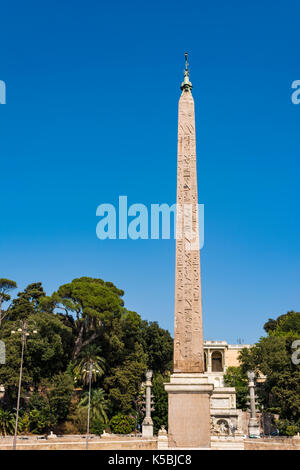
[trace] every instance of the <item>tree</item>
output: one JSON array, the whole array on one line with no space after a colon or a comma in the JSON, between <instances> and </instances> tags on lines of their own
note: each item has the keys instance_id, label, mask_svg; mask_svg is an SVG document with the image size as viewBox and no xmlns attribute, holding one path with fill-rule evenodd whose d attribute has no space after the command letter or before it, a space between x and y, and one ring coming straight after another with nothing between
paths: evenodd
<instances>
[{"instance_id":1,"label":"tree","mask_svg":"<svg viewBox=\"0 0 300 470\"><path fill-rule=\"evenodd\" d=\"M269 333L276 330L277 325L277 321L271 318L270 317L266 323L265 323L263 327L266 332Z\"/></svg>"},{"instance_id":2,"label":"tree","mask_svg":"<svg viewBox=\"0 0 300 470\"><path fill-rule=\"evenodd\" d=\"M134 431L135 427L135 420L133 416L123 415L125 414L118 413L117 415L112 418L109 424L111 429L113 433L118 434L128 434Z\"/></svg>"},{"instance_id":3,"label":"tree","mask_svg":"<svg viewBox=\"0 0 300 470\"><path fill-rule=\"evenodd\" d=\"M27 411L21 418L21 424L26 428L28 432L32 432L34 434L39 434L48 431L51 427L51 419L50 406L46 394L44 395L36 391L30 397L28 402Z\"/></svg>"},{"instance_id":4,"label":"tree","mask_svg":"<svg viewBox=\"0 0 300 470\"><path fill-rule=\"evenodd\" d=\"M58 373L66 370L68 364L72 353L73 338L71 328L65 326L61 320L53 314L39 312L28 316L27 321L36 328L38 334L28 336L25 348L23 372L22 389L24 393L31 387L37 388L42 379L49 378ZM6 349L6 362L5 367L0 367L0 382L5 388L5 402L15 402L17 387L19 376L21 349L21 343L19 335L11 335L11 330L19 328L19 321L6 321L1 330L0 339L5 341Z\"/></svg>"},{"instance_id":5,"label":"tree","mask_svg":"<svg viewBox=\"0 0 300 470\"><path fill-rule=\"evenodd\" d=\"M236 405L238 409L247 410L248 406L247 404L248 400L248 395L249 391L248 386L248 381L246 373L242 369L241 367L228 367L226 372L224 375L224 384L229 387L235 387L236 391Z\"/></svg>"},{"instance_id":6,"label":"tree","mask_svg":"<svg viewBox=\"0 0 300 470\"><path fill-rule=\"evenodd\" d=\"M47 411L49 410L42 409L42 410L33 409L29 412L28 417L28 423L29 431L34 434L39 434L43 433L48 432L51 427L51 421L50 416ZM27 415L26 418L27 420ZM22 424L22 419L21 422Z\"/></svg>"},{"instance_id":7,"label":"tree","mask_svg":"<svg viewBox=\"0 0 300 470\"><path fill-rule=\"evenodd\" d=\"M81 380L84 385L88 385L89 381L89 376L90 366L92 369L92 375L91 380L95 382L104 374L104 367L105 361L100 355L101 349L95 345L88 345L81 353L78 358L77 365L74 370L75 378L77 380Z\"/></svg>"},{"instance_id":8,"label":"tree","mask_svg":"<svg viewBox=\"0 0 300 470\"><path fill-rule=\"evenodd\" d=\"M86 394L83 395L79 406L78 388L74 390L73 378L81 378L85 389L88 382L89 365L92 365L93 374L92 379L96 385L92 397L95 414L91 421L91 428L98 432L102 430L104 421L119 413L127 416L135 410L140 402L139 394L146 369L152 369L157 377L157 409L156 414L157 426L166 421L167 396L163 388L163 380L167 379L165 372L172 366L173 341L169 333L159 327L158 323L144 321L138 313L125 309L123 299L124 291L118 288L110 282L88 277L82 277L62 286L50 296L46 296L42 284L38 282L29 284L11 303L0 332L0 339L6 343L6 365L0 368L0 383L6 389L2 402L5 409L15 408L20 366L21 344L20 335L11 335L11 330L18 330L21 321L26 320L30 330L37 329L37 335L28 335L25 346L20 416L20 426L29 432L44 432L56 426L59 431L63 429L83 430L86 425Z\"/></svg>"},{"instance_id":9,"label":"tree","mask_svg":"<svg viewBox=\"0 0 300 470\"><path fill-rule=\"evenodd\" d=\"M92 390L91 395L91 418L92 422L96 422L100 421L107 424L108 420L107 416L108 406L107 401L105 397L105 393L102 388ZM79 403L80 408L88 409L89 392L85 392L82 397Z\"/></svg>"},{"instance_id":10,"label":"tree","mask_svg":"<svg viewBox=\"0 0 300 470\"><path fill-rule=\"evenodd\" d=\"M173 340L169 332L169 331L160 328L157 322L151 322L143 321L141 326L142 330L142 336L144 348L148 355L148 368L153 371L163 373L172 370L173 352Z\"/></svg>"},{"instance_id":11,"label":"tree","mask_svg":"<svg viewBox=\"0 0 300 470\"><path fill-rule=\"evenodd\" d=\"M279 431L280 435L292 436L296 435L299 431L299 425L291 425L289 421L287 420L276 420L276 425Z\"/></svg>"},{"instance_id":12,"label":"tree","mask_svg":"<svg viewBox=\"0 0 300 470\"><path fill-rule=\"evenodd\" d=\"M14 433L15 419L15 415L11 412L0 408L0 434L3 436L10 435Z\"/></svg>"},{"instance_id":13,"label":"tree","mask_svg":"<svg viewBox=\"0 0 300 470\"><path fill-rule=\"evenodd\" d=\"M265 323L264 328L266 332L270 335L276 335L282 336L287 335L290 333L295 334L300 334L300 313L298 312L290 311L286 314L280 315L276 320L269 318L268 322Z\"/></svg>"},{"instance_id":14,"label":"tree","mask_svg":"<svg viewBox=\"0 0 300 470\"><path fill-rule=\"evenodd\" d=\"M28 285L23 291L18 293L16 298L12 302L9 312L9 319L13 321L26 319L30 316L35 314L39 311L39 307L40 301L45 295L41 282L37 282Z\"/></svg>"},{"instance_id":15,"label":"tree","mask_svg":"<svg viewBox=\"0 0 300 470\"><path fill-rule=\"evenodd\" d=\"M75 320L74 325L76 337L73 352L73 360L77 358L83 348L96 340L101 334L102 330L110 325L114 318L120 317L123 310L124 303L121 297L124 295L124 291L117 288L110 282L105 282L101 279L97 279L85 277L74 279L71 283L61 286L50 298L46 297L42 302L45 309L50 307L65 311L68 315L75 314Z\"/></svg>"},{"instance_id":16,"label":"tree","mask_svg":"<svg viewBox=\"0 0 300 470\"><path fill-rule=\"evenodd\" d=\"M154 413L153 411L152 416L154 427L154 431L156 435L159 430L163 425L167 430L168 424L168 394L165 390L164 385L165 382L169 382L170 378L169 374L164 375L160 374L154 375L152 386L152 392L154 396Z\"/></svg>"},{"instance_id":17,"label":"tree","mask_svg":"<svg viewBox=\"0 0 300 470\"><path fill-rule=\"evenodd\" d=\"M104 382L104 386L107 392L114 411L119 411L125 414L131 412L134 407L134 403L138 396L141 383L143 381L144 375L147 369L147 356L144 352L142 346L136 343L134 352L128 356L124 362L111 370L111 375L105 378Z\"/></svg>"},{"instance_id":18,"label":"tree","mask_svg":"<svg viewBox=\"0 0 300 470\"><path fill-rule=\"evenodd\" d=\"M45 380L42 384L42 390L48 402L50 411L51 421L52 426L55 426L59 424L64 422L67 418L70 408L73 389L73 383L72 379L68 374L64 373L60 373L54 376L53 376L51 380Z\"/></svg>"},{"instance_id":19,"label":"tree","mask_svg":"<svg viewBox=\"0 0 300 470\"><path fill-rule=\"evenodd\" d=\"M294 351L292 347L293 342L300 339L300 313L294 312L289 312L279 317L275 320L268 320L266 329L269 336L261 338L251 349L243 349L240 356L242 369L243 373L251 369L256 370L257 373L262 373L267 376L266 381L257 387L257 391L266 411L279 413L282 420L287 420L290 426L298 425L300 418L300 367L292 362L292 355Z\"/></svg>"},{"instance_id":20,"label":"tree","mask_svg":"<svg viewBox=\"0 0 300 470\"><path fill-rule=\"evenodd\" d=\"M7 311L5 314L2 310L2 306L3 302L8 302L11 298L9 292L17 288L17 286L16 282L8 279L2 278L0 278L0 328L4 318L7 314Z\"/></svg>"}]
</instances>

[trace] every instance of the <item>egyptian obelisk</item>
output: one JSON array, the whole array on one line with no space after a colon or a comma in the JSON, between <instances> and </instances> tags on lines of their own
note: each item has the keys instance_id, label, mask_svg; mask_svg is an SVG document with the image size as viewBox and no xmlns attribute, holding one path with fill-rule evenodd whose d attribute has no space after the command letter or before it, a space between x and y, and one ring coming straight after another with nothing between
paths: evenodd
<instances>
[{"instance_id":1,"label":"egyptian obelisk","mask_svg":"<svg viewBox=\"0 0 300 470\"><path fill-rule=\"evenodd\" d=\"M208 379L205 375L204 365L201 284L199 234L198 201L196 157L195 112L186 53L186 61L183 81L181 85L182 91L179 102L178 127L177 189L176 229L175 304L174 355L174 370L169 383L164 386L168 393L169 409L169 423L168 427L169 447L174 448L210 448L210 396L213 390L213 385L208 384Z\"/></svg>"}]
</instances>

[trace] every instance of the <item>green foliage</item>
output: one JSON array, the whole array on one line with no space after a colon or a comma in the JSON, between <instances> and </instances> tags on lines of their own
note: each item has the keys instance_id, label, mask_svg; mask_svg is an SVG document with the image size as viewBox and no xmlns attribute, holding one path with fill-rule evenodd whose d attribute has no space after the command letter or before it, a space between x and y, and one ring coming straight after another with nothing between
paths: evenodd
<instances>
[{"instance_id":1,"label":"green foliage","mask_svg":"<svg viewBox=\"0 0 300 470\"><path fill-rule=\"evenodd\" d=\"M87 430L87 427L88 411L86 407L84 408L77 408L74 413L70 418L73 425L73 432L76 433L85 434Z\"/></svg>"},{"instance_id":2,"label":"green foliage","mask_svg":"<svg viewBox=\"0 0 300 470\"><path fill-rule=\"evenodd\" d=\"M288 427L287 425L286 431L286 435L288 436L292 436L296 435L299 431L299 427L296 425L289 425Z\"/></svg>"},{"instance_id":3,"label":"green foliage","mask_svg":"<svg viewBox=\"0 0 300 470\"><path fill-rule=\"evenodd\" d=\"M62 286L50 296L46 296L41 283L31 283L14 299L6 313L6 320L0 328L0 340L4 340L6 347L6 366L0 368L0 383L6 388L3 403L6 409L13 409L16 405L21 353L21 337L19 332L11 336L11 330L18 330L21 321L26 320L30 331L37 329L37 335L30 334L27 338L25 347L21 396L20 431L36 433L47 432L52 429L86 433L87 415L87 396L85 392L88 386L88 376L89 364L93 366L92 387L91 428L101 432L104 424L119 413L128 416L136 411L142 421L140 393L146 369L154 370L154 388L157 398L155 417L156 429L167 422L167 397L162 384L172 363L173 341L168 331L160 328L156 322L143 321L138 313L126 309L122 298L125 293L113 284L99 279L82 277ZM8 283L2 282L2 289L8 289ZM77 387L81 382L83 390ZM73 381L77 384L76 390Z\"/></svg>"},{"instance_id":4,"label":"green foliage","mask_svg":"<svg viewBox=\"0 0 300 470\"><path fill-rule=\"evenodd\" d=\"M166 430L168 427L168 395L164 387L164 382L169 382L170 378L169 375L158 374L154 376L152 384L152 393L154 396L154 406L155 408L152 414L152 416L154 427L154 433L157 434L161 427L161 426L165 426Z\"/></svg>"},{"instance_id":5,"label":"green foliage","mask_svg":"<svg viewBox=\"0 0 300 470\"><path fill-rule=\"evenodd\" d=\"M134 431L135 427L135 420L133 416L123 415L125 414L118 413L117 415L112 418L109 424L110 424L111 431L115 434L128 434Z\"/></svg>"},{"instance_id":6,"label":"green foliage","mask_svg":"<svg viewBox=\"0 0 300 470\"><path fill-rule=\"evenodd\" d=\"M248 393L249 393L248 385L248 381L246 373L242 369L242 367L228 367L226 372L224 375L224 382L225 386L231 387L235 387L236 391L236 405L238 409L247 410Z\"/></svg>"},{"instance_id":7,"label":"green foliage","mask_svg":"<svg viewBox=\"0 0 300 470\"><path fill-rule=\"evenodd\" d=\"M31 332L34 326L38 330L36 335L30 334L27 339L24 358L23 377L23 384L24 388L39 384L43 378L48 378L65 369L69 361L72 344L72 332L70 328L65 326L54 314L46 313L37 313L27 318L29 325L33 325L30 329ZM0 331L0 339L4 340L6 345L6 366L0 368L0 383L4 386L7 391L6 400L9 394L15 397L19 374L21 351L21 339L20 334L11 335L11 329L17 330L19 327L19 321L6 321Z\"/></svg>"},{"instance_id":8,"label":"green foliage","mask_svg":"<svg viewBox=\"0 0 300 470\"><path fill-rule=\"evenodd\" d=\"M173 340L170 334L167 330L160 328L157 322L152 322L142 321L142 329L143 339L145 347L144 348L148 355L148 368L156 372L163 372L172 370L173 351Z\"/></svg>"},{"instance_id":9,"label":"green foliage","mask_svg":"<svg viewBox=\"0 0 300 470\"><path fill-rule=\"evenodd\" d=\"M108 405L107 401L105 397L105 393L103 389L95 389L91 391L91 407L90 405L91 410L90 414L92 422L98 422L107 423L108 421L107 415ZM85 392L82 397L79 403L79 407L82 408L88 409L88 405L89 393Z\"/></svg>"},{"instance_id":10,"label":"green foliage","mask_svg":"<svg viewBox=\"0 0 300 470\"><path fill-rule=\"evenodd\" d=\"M300 313L298 312L291 311L286 314L280 316L275 320L270 318L264 326L265 331L270 335L286 336L287 335L300 335Z\"/></svg>"},{"instance_id":11,"label":"green foliage","mask_svg":"<svg viewBox=\"0 0 300 470\"><path fill-rule=\"evenodd\" d=\"M30 420L29 413L28 411L22 412L22 409L20 415L19 413L18 428L19 428L18 431L26 434L30 433Z\"/></svg>"},{"instance_id":12,"label":"green foliage","mask_svg":"<svg viewBox=\"0 0 300 470\"><path fill-rule=\"evenodd\" d=\"M300 420L300 369L299 365L294 365L291 359L294 351L291 346L294 340L300 339L300 313L293 312L289 312L285 315L282 315L275 320L270 319L265 326L268 336L260 339L258 343L250 349L243 349L240 356L241 362L241 366L244 373L248 370L252 369L262 373L267 376L267 380L262 384L258 386L257 391L266 411L270 411L277 410L280 414L281 420L286 420L292 426Z\"/></svg>"},{"instance_id":13,"label":"green foliage","mask_svg":"<svg viewBox=\"0 0 300 470\"><path fill-rule=\"evenodd\" d=\"M7 292L8 292L16 288L17 288L17 286L16 282L5 278L0 278L0 299L2 300L6 300L5 297L7 296ZM8 298L7 300L9 300Z\"/></svg>"},{"instance_id":14,"label":"green foliage","mask_svg":"<svg viewBox=\"0 0 300 470\"><path fill-rule=\"evenodd\" d=\"M92 372L91 378L91 382L96 382L104 373L104 367L105 361L100 355L101 349L95 345L88 345L80 354L77 361L77 365L74 369L75 382L80 381L86 386L89 382L90 367Z\"/></svg>"},{"instance_id":15,"label":"green foliage","mask_svg":"<svg viewBox=\"0 0 300 470\"><path fill-rule=\"evenodd\" d=\"M0 278L0 327L5 316L7 316L8 312L3 312L2 310L2 306L3 302L8 302L11 298L11 297L9 293L10 291L15 289L17 286L16 282L8 279L2 278Z\"/></svg>"},{"instance_id":16,"label":"green foliage","mask_svg":"<svg viewBox=\"0 0 300 470\"><path fill-rule=\"evenodd\" d=\"M0 305L1 307L1 303L10 300L11 296L7 293L14 289L18 287L17 286L16 282L8 279L2 278L0 278Z\"/></svg>"},{"instance_id":17,"label":"green foliage","mask_svg":"<svg viewBox=\"0 0 300 470\"><path fill-rule=\"evenodd\" d=\"M101 279L97 279L85 277L75 279L70 283L60 287L57 292L52 295L52 302L56 308L62 308L70 314L74 314L76 318L75 322L76 338L73 353L73 358L77 358L83 348L100 336L102 329L108 326L115 317L120 317L122 312L124 303L121 297L124 295L124 291L117 288L110 282L105 282ZM51 303L51 298L47 304Z\"/></svg>"},{"instance_id":18,"label":"green foliage","mask_svg":"<svg viewBox=\"0 0 300 470\"><path fill-rule=\"evenodd\" d=\"M279 430L280 435L291 436L292 436L296 435L299 431L299 425L296 424L286 419L280 419L276 421L276 425Z\"/></svg>"},{"instance_id":19,"label":"green foliage","mask_svg":"<svg viewBox=\"0 0 300 470\"><path fill-rule=\"evenodd\" d=\"M273 319L269 318L269 320L265 323L263 327L265 331L269 334L273 331L275 331L277 326L277 321Z\"/></svg>"},{"instance_id":20,"label":"green foliage","mask_svg":"<svg viewBox=\"0 0 300 470\"><path fill-rule=\"evenodd\" d=\"M31 395L28 402L27 409L29 411L36 410L40 410L38 411L44 410L49 416L50 414L50 410L49 403L45 394L37 393L39 392L35 391Z\"/></svg>"},{"instance_id":21,"label":"green foliage","mask_svg":"<svg viewBox=\"0 0 300 470\"><path fill-rule=\"evenodd\" d=\"M15 425L15 418L16 420L15 414L7 410L0 408L0 433L2 436L11 435L14 433Z\"/></svg>"},{"instance_id":22,"label":"green foliage","mask_svg":"<svg viewBox=\"0 0 300 470\"><path fill-rule=\"evenodd\" d=\"M75 410L74 414L69 418L72 420L66 423L66 432L73 434L73 433L86 434L87 430L88 411L88 407L79 407ZM91 415L90 422L90 433L92 434L101 435L105 428L105 424L102 419L98 419L92 416Z\"/></svg>"},{"instance_id":23,"label":"green foliage","mask_svg":"<svg viewBox=\"0 0 300 470\"><path fill-rule=\"evenodd\" d=\"M28 318L31 315L33 315L38 312L40 299L46 295L40 282L28 285L23 292L18 293L17 298L13 300L9 313L9 320L20 320Z\"/></svg>"},{"instance_id":24,"label":"green foliage","mask_svg":"<svg viewBox=\"0 0 300 470\"><path fill-rule=\"evenodd\" d=\"M39 392L34 392L31 396L28 403L29 419L29 431L38 434L47 431L65 421L68 415L70 408L73 389L73 383L71 377L65 373L59 373L50 380L43 380L41 383Z\"/></svg>"},{"instance_id":25,"label":"green foliage","mask_svg":"<svg viewBox=\"0 0 300 470\"><path fill-rule=\"evenodd\" d=\"M44 384L46 396L49 404L52 425L56 425L65 421L68 415L70 408L73 389L73 382L71 378L68 374L64 373L59 373L53 377L50 381L45 381Z\"/></svg>"},{"instance_id":26,"label":"green foliage","mask_svg":"<svg viewBox=\"0 0 300 470\"><path fill-rule=\"evenodd\" d=\"M90 430L92 434L95 434L99 436L102 434L105 428L105 426L102 420L93 419L91 423L91 426Z\"/></svg>"},{"instance_id":27,"label":"green foliage","mask_svg":"<svg viewBox=\"0 0 300 470\"><path fill-rule=\"evenodd\" d=\"M147 356L144 352L142 346L136 343L135 345L135 349L132 354L130 354L124 362L111 370L111 375L105 378L104 383L105 389L106 389L113 408L113 410L118 410L124 413L129 413L134 407L134 403L137 399L141 382L143 381L144 375L147 369Z\"/></svg>"},{"instance_id":28,"label":"green foliage","mask_svg":"<svg viewBox=\"0 0 300 470\"><path fill-rule=\"evenodd\" d=\"M29 425L28 427L30 432L34 434L41 434L47 432L51 426L50 416L48 412L46 410L42 410L32 409L29 413Z\"/></svg>"}]
</instances>

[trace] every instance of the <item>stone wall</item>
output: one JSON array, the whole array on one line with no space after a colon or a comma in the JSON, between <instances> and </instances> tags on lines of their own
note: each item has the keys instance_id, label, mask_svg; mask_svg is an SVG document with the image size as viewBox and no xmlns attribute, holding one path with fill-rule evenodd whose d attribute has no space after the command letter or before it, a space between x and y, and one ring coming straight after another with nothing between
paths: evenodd
<instances>
[{"instance_id":1,"label":"stone wall","mask_svg":"<svg viewBox=\"0 0 300 470\"><path fill-rule=\"evenodd\" d=\"M157 450L157 438L150 439L134 438L127 436L123 438L119 437L107 438L97 438L89 440L89 450ZM77 436L73 439L69 439L65 437L62 438L42 440L37 440L37 438L32 437L26 441L18 439L17 444L17 450L85 450L86 446L86 440ZM2 438L0 441L0 450L12 450L12 438Z\"/></svg>"},{"instance_id":2,"label":"stone wall","mask_svg":"<svg viewBox=\"0 0 300 470\"><path fill-rule=\"evenodd\" d=\"M244 442L244 449L247 450L300 450L300 438L274 437L275 438L263 439L246 439Z\"/></svg>"}]
</instances>

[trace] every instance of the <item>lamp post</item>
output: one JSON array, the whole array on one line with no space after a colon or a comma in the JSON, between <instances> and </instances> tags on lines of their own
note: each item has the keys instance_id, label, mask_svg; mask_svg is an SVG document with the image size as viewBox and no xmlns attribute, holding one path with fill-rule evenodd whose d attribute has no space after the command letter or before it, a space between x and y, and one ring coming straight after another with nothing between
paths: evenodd
<instances>
[{"instance_id":1,"label":"lamp post","mask_svg":"<svg viewBox=\"0 0 300 470\"><path fill-rule=\"evenodd\" d=\"M88 406L88 411L87 426L86 445L86 450L88 450L89 433L90 425L90 418L91 398L91 388L92 376L93 372L97 374L98 372L99 371L95 368L93 368L93 362L89 362L91 363L87 363L87 365L86 369L83 369L83 372L88 372L89 386Z\"/></svg>"},{"instance_id":2,"label":"lamp post","mask_svg":"<svg viewBox=\"0 0 300 470\"><path fill-rule=\"evenodd\" d=\"M14 437L13 440L13 450L16 450L17 433L18 427L19 410L20 404L21 389L22 381L23 366L24 352L26 340L26 338L30 335L29 328L27 321L21 321L21 323L20 327L17 331L13 330L12 329L11 334L21 333L21 358L18 389L17 404L16 417ZM37 333L37 331L34 327L33 331L33 335Z\"/></svg>"},{"instance_id":3,"label":"lamp post","mask_svg":"<svg viewBox=\"0 0 300 470\"><path fill-rule=\"evenodd\" d=\"M153 396L151 393L152 381L151 383L152 376L153 374L151 370L146 371L146 378L145 405L145 417L143 421L142 428L142 436L145 437L153 437L153 422L151 417L151 413L154 409L153 407L152 409L153 402L152 400Z\"/></svg>"},{"instance_id":4,"label":"lamp post","mask_svg":"<svg viewBox=\"0 0 300 470\"><path fill-rule=\"evenodd\" d=\"M257 396L255 394L255 372L251 371L247 373L249 382L248 387L249 385L250 410L250 418L248 426L249 437L253 437L255 438L260 437L259 423L258 423L256 411L256 400Z\"/></svg>"}]
</instances>

